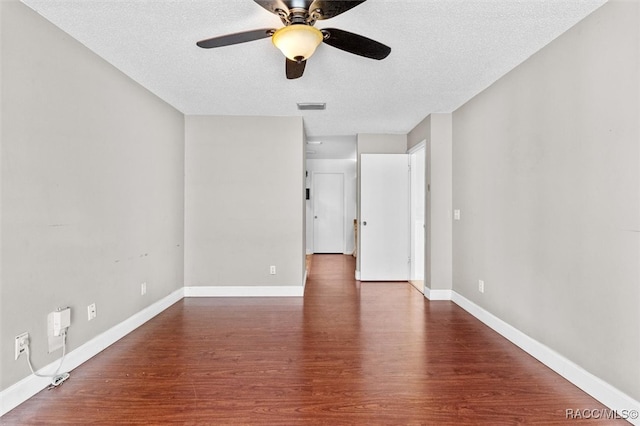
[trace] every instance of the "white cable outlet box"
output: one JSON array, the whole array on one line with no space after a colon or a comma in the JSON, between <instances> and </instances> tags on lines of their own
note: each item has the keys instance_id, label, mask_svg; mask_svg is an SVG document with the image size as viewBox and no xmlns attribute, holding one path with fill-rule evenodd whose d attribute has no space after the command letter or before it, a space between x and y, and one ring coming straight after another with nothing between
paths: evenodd
<instances>
[{"instance_id":1,"label":"white cable outlet box","mask_svg":"<svg viewBox=\"0 0 640 426\"><path fill-rule=\"evenodd\" d=\"M70 308L67 307L59 310L52 313L53 329L53 336L60 336L63 330L70 326Z\"/></svg>"},{"instance_id":2,"label":"white cable outlet box","mask_svg":"<svg viewBox=\"0 0 640 426\"><path fill-rule=\"evenodd\" d=\"M67 329L70 325L70 308L62 308L48 314L47 319L48 352L51 353L63 347L63 331Z\"/></svg>"}]
</instances>

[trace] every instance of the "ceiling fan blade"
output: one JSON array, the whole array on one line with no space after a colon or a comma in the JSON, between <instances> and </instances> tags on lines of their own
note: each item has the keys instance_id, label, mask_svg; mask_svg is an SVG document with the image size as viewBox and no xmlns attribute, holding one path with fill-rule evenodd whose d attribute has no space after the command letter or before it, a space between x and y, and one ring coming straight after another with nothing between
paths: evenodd
<instances>
[{"instance_id":1,"label":"ceiling fan blade","mask_svg":"<svg viewBox=\"0 0 640 426\"><path fill-rule=\"evenodd\" d=\"M334 17L351 9L366 1L367 0L352 0L342 1L320 0L315 0L308 9L310 13L316 10L320 10L319 15L317 19L328 19Z\"/></svg>"},{"instance_id":2,"label":"ceiling fan blade","mask_svg":"<svg viewBox=\"0 0 640 426\"><path fill-rule=\"evenodd\" d=\"M267 28L259 29L224 35L203 40L196 42L197 46L204 48L213 48L237 44L256 40L271 37L275 29Z\"/></svg>"},{"instance_id":3,"label":"ceiling fan blade","mask_svg":"<svg viewBox=\"0 0 640 426\"><path fill-rule=\"evenodd\" d=\"M296 79L302 77L306 65L306 61L297 62L286 58L286 64L285 66L287 79Z\"/></svg>"},{"instance_id":4,"label":"ceiling fan blade","mask_svg":"<svg viewBox=\"0 0 640 426\"><path fill-rule=\"evenodd\" d=\"M391 53L391 48L383 44L360 35L333 28L321 29L325 36L324 43L347 52L368 58L380 60L385 58Z\"/></svg>"}]
</instances>

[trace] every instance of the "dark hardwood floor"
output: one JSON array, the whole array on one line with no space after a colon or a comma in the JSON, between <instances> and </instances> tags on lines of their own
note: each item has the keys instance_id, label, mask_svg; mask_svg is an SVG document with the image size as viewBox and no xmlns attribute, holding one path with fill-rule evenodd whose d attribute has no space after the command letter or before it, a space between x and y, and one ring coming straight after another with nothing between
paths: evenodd
<instances>
[{"instance_id":1,"label":"dark hardwood floor","mask_svg":"<svg viewBox=\"0 0 640 426\"><path fill-rule=\"evenodd\" d=\"M408 283L361 283L354 280L354 257L340 255L314 255L304 298L186 298L73 371L70 379L56 390L44 391L0 418L0 423L8 425L45 424L253 424L276 425L317 424L397 425L414 424L441 425L573 424L577 420L566 420L566 409L604 409L602 405L450 302L430 302ZM591 419L589 424L605 424Z\"/></svg>"}]
</instances>

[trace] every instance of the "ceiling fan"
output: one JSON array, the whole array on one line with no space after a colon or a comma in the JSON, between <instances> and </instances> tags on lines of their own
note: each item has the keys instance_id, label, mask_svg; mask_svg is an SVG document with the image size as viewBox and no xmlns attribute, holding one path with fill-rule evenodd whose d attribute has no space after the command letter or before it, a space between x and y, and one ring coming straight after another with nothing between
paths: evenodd
<instances>
[{"instance_id":1,"label":"ceiling fan","mask_svg":"<svg viewBox=\"0 0 640 426\"><path fill-rule=\"evenodd\" d=\"M305 68L306 62L321 42L350 53L369 58L379 60L386 58L391 53L391 48L383 44L363 36L335 28L316 29L314 25L316 21L332 18L357 6L367 0L348 0L344 1L330 0L253 0L268 11L279 16L285 26L278 29L264 28L219 36L199 41L195 44L202 48L214 48L247 42L271 37L274 45L279 48L286 57L285 68L287 79L295 79L302 76Z\"/></svg>"}]
</instances>

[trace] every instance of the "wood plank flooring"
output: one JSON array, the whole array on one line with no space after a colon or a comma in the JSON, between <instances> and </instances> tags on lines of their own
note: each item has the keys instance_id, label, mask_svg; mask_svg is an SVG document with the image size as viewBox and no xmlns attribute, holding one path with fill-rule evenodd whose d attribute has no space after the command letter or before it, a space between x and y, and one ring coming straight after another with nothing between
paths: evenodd
<instances>
[{"instance_id":1,"label":"wood plank flooring","mask_svg":"<svg viewBox=\"0 0 640 426\"><path fill-rule=\"evenodd\" d=\"M186 298L73 371L70 379L58 389L42 392L1 418L2 425L49 424L165 424L364 425L448 425L567 424L565 409L595 409L603 406L450 302L429 302L409 283L361 283L354 280L354 257L341 255L315 255L313 260L304 298ZM589 424L606 424L592 419Z\"/></svg>"}]
</instances>

